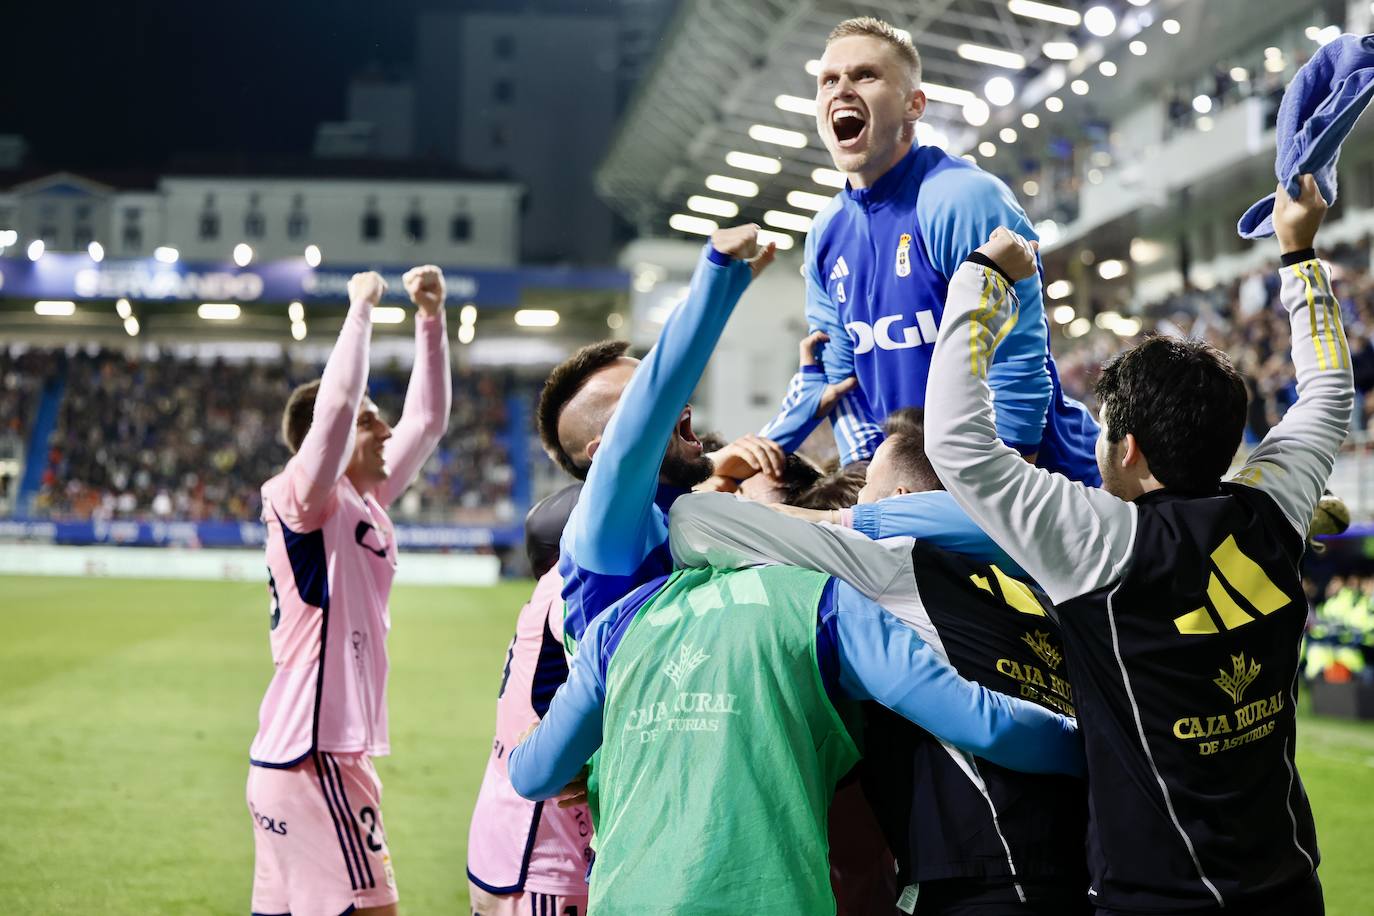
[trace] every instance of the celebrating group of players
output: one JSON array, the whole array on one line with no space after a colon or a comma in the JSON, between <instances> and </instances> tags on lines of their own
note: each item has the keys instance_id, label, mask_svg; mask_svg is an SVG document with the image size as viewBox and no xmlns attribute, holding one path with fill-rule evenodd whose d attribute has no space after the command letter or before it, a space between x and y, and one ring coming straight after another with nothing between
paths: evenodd
<instances>
[{"instance_id":1,"label":"celebrating group of players","mask_svg":"<svg viewBox=\"0 0 1374 916\"><path fill-rule=\"evenodd\" d=\"M804 251L810 336L778 417L762 431L709 451L693 432L689 399L738 299L774 256L751 225L714 232L687 293L642 363L614 340L585 347L550 373L538 409L539 433L551 457L579 482L532 509L526 533L539 584L520 616L501 676L495 739L472 822L467 867L473 914L811 913L1026 914L1321 914L1313 816L1294 765L1296 678L1306 605L1299 572L1310 519L1348 428L1354 390L1338 305L1312 243L1327 206L1309 177L1296 200L1279 190L1275 218L1299 399L1228 482L1246 416L1246 386L1225 355L1200 341L1153 337L1111 360L1096 383L1103 426L1060 392L1048 344L1036 250L1025 215L998 179L913 138L925 104L916 49L888 24L866 18L842 22L827 40L816 87L818 132L849 184L816 219ZM276 672L262 707L247 791L256 840L254 914L395 913L397 896L370 757L386 753L386 604L397 555L386 507L409 484L446 427L450 389L441 274L418 267L404 281L418 308L416 361L401 420L392 431L365 396L370 313L383 288L375 274L354 277L348 318L321 380L292 394L282 428L295 457L264 489ZM828 476L793 452L824 417L831 418L845 469Z\"/></svg>"}]
</instances>

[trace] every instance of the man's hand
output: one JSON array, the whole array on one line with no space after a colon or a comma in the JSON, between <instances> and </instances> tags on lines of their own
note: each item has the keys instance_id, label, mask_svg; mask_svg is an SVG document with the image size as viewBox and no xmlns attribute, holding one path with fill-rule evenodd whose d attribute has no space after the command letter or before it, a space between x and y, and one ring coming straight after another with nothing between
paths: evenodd
<instances>
[{"instance_id":1,"label":"man's hand","mask_svg":"<svg viewBox=\"0 0 1374 916\"><path fill-rule=\"evenodd\" d=\"M1282 183L1277 187L1273 217L1273 226L1280 245L1281 252L1285 254L1313 247L1316 233L1326 214L1328 206L1311 174L1299 176L1300 194L1296 200L1290 198Z\"/></svg>"},{"instance_id":2,"label":"man's hand","mask_svg":"<svg viewBox=\"0 0 1374 916\"><path fill-rule=\"evenodd\" d=\"M1016 283L1036 273L1036 253L1038 249L1038 242L1028 241L1018 234L1005 227L997 227L985 244L979 247L977 251L990 259Z\"/></svg>"},{"instance_id":3,"label":"man's hand","mask_svg":"<svg viewBox=\"0 0 1374 916\"><path fill-rule=\"evenodd\" d=\"M371 271L354 274L347 284L347 290L350 302L367 302L374 306L378 304L388 285L379 273Z\"/></svg>"},{"instance_id":4,"label":"man's hand","mask_svg":"<svg viewBox=\"0 0 1374 916\"><path fill-rule=\"evenodd\" d=\"M815 414L815 418L823 418L831 412L840 398L859 385L856 377L852 376L837 383L827 384L823 392ZM815 353L816 347L831 340L824 331L815 331L800 342L800 367L818 365L818 360Z\"/></svg>"},{"instance_id":5,"label":"man's hand","mask_svg":"<svg viewBox=\"0 0 1374 916\"><path fill-rule=\"evenodd\" d=\"M433 265L426 265L413 268L405 273L402 279L403 285L410 299L417 307L420 313L428 317L437 316L444 305L446 290L444 278L441 269Z\"/></svg>"},{"instance_id":6,"label":"man's hand","mask_svg":"<svg viewBox=\"0 0 1374 916\"><path fill-rule=\"evenodd\" d=\"M786 457L781 447L771 440L748 433L711 455L716 475L742 480L759 473L764 473L776 478L781 478L784 472Z\"/></svg>"},{"instance_id":7,"label":"man's hand","mask_svg":"<svg viewBox=\"0 0 1374 916\"><path fill-rule=\"evenodd\" d=\"M753 277L757 277L774 259L776 252L776 243L771 243L761 248L758 243L759 226L755 224L747 224L742 226L715 230L711 235L711 246L720 253L749 263Z\"/></svg>"},{"instance_id":8,"label":"man's hand","mask_svg":"<svg viewBox=\"0 0 1374 916\"><path fill-rule=\"evenodd\" d=\"M839 524L841 520L841 514L839 510L824 510L803 508L780 503L765 504L768 508L781 514L813 523L828 522L834 524Z\"/></svg>"},{"instance_id":9,"label":"man's hand","mask_svg":"<svg viewBox=\"0 0 1374 916\"><path fill-rule=\"evenodd\" d=\"M568 808L588 804L588 785L589 769L584 766L577 776L557 795L558 808Z\"/></svg>"}]
</instances>

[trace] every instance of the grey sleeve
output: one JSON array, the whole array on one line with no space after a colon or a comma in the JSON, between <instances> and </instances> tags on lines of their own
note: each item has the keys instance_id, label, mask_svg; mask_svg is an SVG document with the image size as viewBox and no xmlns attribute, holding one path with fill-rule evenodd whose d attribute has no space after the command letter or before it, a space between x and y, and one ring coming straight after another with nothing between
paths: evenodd
<instances>
[{"instance_id":1,"label":"grey sleeve","mask_svg":"<svg viewBox=\"0 0 1374 916\"><path fill-rule=\"evenodd\" d=\"M1281 301L1291 317L1292 356L1297 378L1298 399L1277 425L1265 437L1232 480L1269 493L1304 539L1308 534L1311 517L1334 466L1335 456L1349 432L1354 395L1350 356L1340 316L1340 305L1333 293L1326 270L1319 260L1314 257L1281 268Z\"/></svg>"},{"instance_id":2,"label":"grey sleeve","mask_svg":"<svg viewBox=\"0 0 1374 916\"><path fill-rule=\"evenodd\" d=\"M926 402L926 451L946 488L978 526L1042 586L1055 604L1095 590L1121 578L1134 543L1137 516L1135 505L1032 465L998 439L986 373L996 346L1016 324L1019 309L1014 290L998 272L965 261L952 278L930 371L929 390L940 394Z\"/></svg>"},{"instance_id":3,"label":"grey sleeve","mask_svg":"<svg viewBox=\"0 0 1374 916\"><path fill-rule=\"evenodd\" d=\"M727 569L766 564L782 564L817 570L843 580L899 617L903 601L916 593L911 561L912 538L893 538L875 542L854 530L827 524L817 524L782 515L758 504L716 492L686 495L675 501L670 514L670 547L676 566L710 566Z\"/></svg>"}]
</instances>

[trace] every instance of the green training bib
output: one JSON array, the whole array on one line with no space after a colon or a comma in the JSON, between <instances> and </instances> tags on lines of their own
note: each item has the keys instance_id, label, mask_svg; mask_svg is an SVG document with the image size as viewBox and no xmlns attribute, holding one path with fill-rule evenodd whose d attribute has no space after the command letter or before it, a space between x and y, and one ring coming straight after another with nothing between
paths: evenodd
<instances>
[{"instance_id":1,"label":"green training bib","mask_svg":"<svg viewBox=\"0 0 1374 916\"><path fill-rule=\"evenodd\" d=\"M827 576L785 566L733 571L679 570L638 614L608 666L603 743L599 758L598 856L592 873L590 912L605 915L621 913L824 914L836 912L828 874L827 813L835 784L858 760L857 750L826 694L816 662L817 608Z\"/></svg>"}]
</instances>

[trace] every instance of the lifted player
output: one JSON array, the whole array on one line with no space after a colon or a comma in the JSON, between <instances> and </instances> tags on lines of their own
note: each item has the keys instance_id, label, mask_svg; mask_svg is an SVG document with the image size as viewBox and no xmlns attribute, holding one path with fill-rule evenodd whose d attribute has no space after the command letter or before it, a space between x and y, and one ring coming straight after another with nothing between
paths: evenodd
<instances>
[{"instance_id":1,"label":"lifted player","mask_svg":"<svg viewBox=\"0 0 1374 916\"><path fill-rule=\"evenodd\" d=\"M253 913L334 916L346 911L383 916L396 913L397 891L381 817L381 785L370 758L389 754L386 696L388 600L397 560L394 530L386 509L410 484L447 428L452 392L444 312L444 280L437 266L409 270L402 281L417 311L415 360L401 418L393 431L365 393L373 310L386 288L378 273L356 274L348 284L350 307L321 379L293 390L283 416L283 437L294 456L262 489L271 608L271 648L275 671L259 711L259 730L251 746L247 798L254 822L255 870L252 903Z\"/></svg>"},{"instance_id":2,"label":"lifted player","mask_svg":"<svg viewBox=\"0 0 1374 916\"><path fill-rule=\"evenodd\" d=\"M895 409L926 406L929 364L948 286L961 262L1001 224L1032 235L1027 216L1000 179L936 147L916 144L916 125L926 111L919 54L909 39L881 20L863 17L842 21L828 36L815 86L818 135L848 183L818 215L805 243L806 316L811 329L827 334L823 355L825 377L834 385L856 376L859 388L844 395L832 416L843 463L870 459L882 436L881 422ZM1062 395L1050 351L1039 276L1033 273L1017 285L1024 306L1020 322L1008 329L988 378L997 396L996 426L1000 438L1028 457L1080 480L1097 481L1091 449L1097 426L1083 406ZM782 413L761 432L792 452L819 420L816 413L794 388L785 400Z\"/></svg>"}]
</instances>

